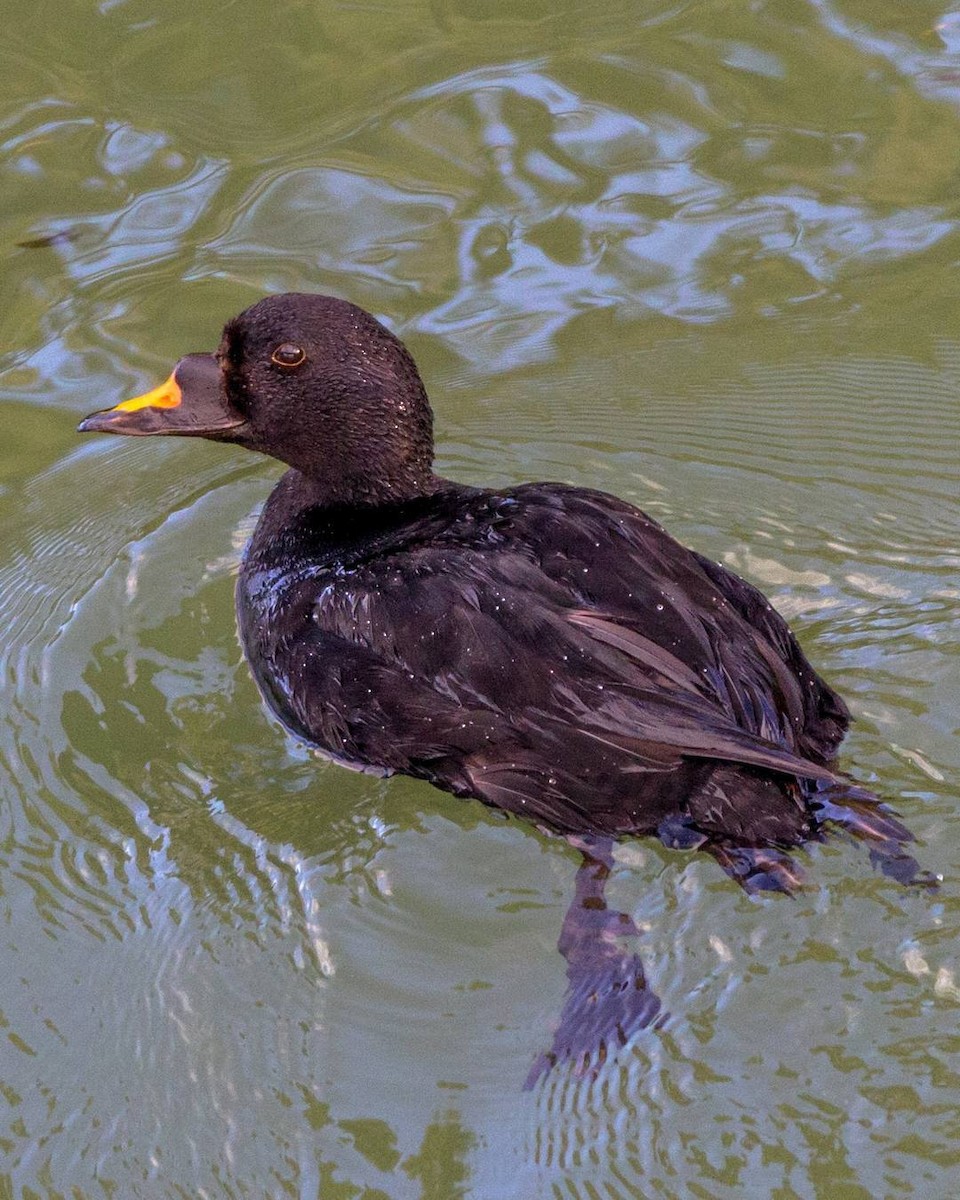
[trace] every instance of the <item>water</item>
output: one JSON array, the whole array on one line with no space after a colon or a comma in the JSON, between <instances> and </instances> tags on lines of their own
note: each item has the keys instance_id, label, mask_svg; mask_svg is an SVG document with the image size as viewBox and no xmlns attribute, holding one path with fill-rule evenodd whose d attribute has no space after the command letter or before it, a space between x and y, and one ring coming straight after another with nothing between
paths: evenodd
<instances>
[{"instance_id":1,"label":"water","mask_svg":"<svg viewBox=\"0 0 960 1200\"><path fill-rule=\"evenodd\" d=\"M960 16L938 3L875 0L584 4L464 0L378 5L105 2L97 5L8 2L0 59L0 415L0 611L4 689L0 748L0 1197L287 1197L510 1200L954 1197L960 1172L960 932L958 487ZM277 468L229 447L76 438L78 417L157 383L181 353L214 346L222 321L268 290L330 290L371 308L409 341L436 402L441 470L473 483L557 478L619 492L766 589L858 717L843 764L893 802L919 837L918 858L945 879L938 893L912 893L871 872L863 849L837 841L805 856L812 884L796 899L749 900L709 861L645 841L625 844L608 894L643 925L646 974L672 1016L588 1080L557 1071L532 1095L519 1089L562 1001L565 972L554 946L578 859L565 845L407 780L377 781L319 763L267 719L239 655L231 591L238 553Z\"/></svg>"}]
</instances>

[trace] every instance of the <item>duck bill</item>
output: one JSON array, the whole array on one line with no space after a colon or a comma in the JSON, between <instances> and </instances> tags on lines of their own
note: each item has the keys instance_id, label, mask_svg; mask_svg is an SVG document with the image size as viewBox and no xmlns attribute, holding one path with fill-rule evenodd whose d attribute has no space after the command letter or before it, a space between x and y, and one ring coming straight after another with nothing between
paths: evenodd
<instances>
[{"instance_id":1,"label":"duck bill","mask_svg":"<svg viewBox=\"0 0 960 1200\"><path fill-rule=\"evenodd\" d=\"M124 401L115 407L96 412L85 418L78 426L78 432L100 432L133 436L172 435L186 436L225 437L231 430L244 423L245 418L230 407L224 392L219 364L212 354L192 354L181 359L168 379L158 387L138 397Z\"/></svg>"}]
</instances>

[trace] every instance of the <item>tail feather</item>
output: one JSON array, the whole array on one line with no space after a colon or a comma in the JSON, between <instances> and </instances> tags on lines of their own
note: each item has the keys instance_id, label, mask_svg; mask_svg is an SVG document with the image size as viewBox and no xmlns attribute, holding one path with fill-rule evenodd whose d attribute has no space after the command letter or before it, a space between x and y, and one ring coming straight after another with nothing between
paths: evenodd
<instances>
[{"instance_id":1,"label":"tail feather","mask_svg":"<svg viewBox=\"0 0 960 1200\"><path fill-rule=\"evenodd\" d=\"M913 834L893 813L888 806L852 783L849 789L830 788L817 792L812 802L816 820L839 828L854 838L869 844L871 864L886 876L905 886L936 888L940 882L933 874L921 868L915 858L903 848L915 840Z\"/></svg>"},{"instance_id":2,"label":"tail feather","mask_svg":"<svg viewBox=\"0 0 960 1200\"><path fill-rule=\"evenodd\" d=\"M657 831L666 845L704 848L715 857L727 873L748 892L773 891L791 893L803 884L804 874L787 852L810 841L823 839L838 830L869 846L872 866L904 885L936 886L936 882L904 848L914 841L913 835L885 803L859 785L836 774L831 782L812 783L751 767L720 763L687 801L685 813L665 817Z\"/></svg>"},{"instance_id":3,"label":"tail feather","mask_svg":"<svg viewBox=\"0 0 960 1200\"><path fill-rule=\"evenodd\" d=\"M836 802L827 798L830 793L819 792L813 800L814 813L818 821L826 821L840 826L856 838L887 842L907 843L914 840L912 833L896 818L885 804L859 789L841 792L842 802Z\"/></svg>"}]
</instances>

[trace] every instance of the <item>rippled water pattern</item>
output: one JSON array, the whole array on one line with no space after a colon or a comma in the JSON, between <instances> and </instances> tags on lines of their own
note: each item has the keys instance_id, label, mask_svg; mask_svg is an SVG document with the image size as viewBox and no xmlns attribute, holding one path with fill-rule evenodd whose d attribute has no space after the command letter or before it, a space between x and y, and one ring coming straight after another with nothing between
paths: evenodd
<instances>
[{"instance_id":1,"label":"rippled water pattern","mask_svg":"<svg viewBox=\"0 0 960 1200\"><path fill-rule=\"evenodd\" d=\"M642 1200L947 1200L960 1193L960 742L960 645L957 268L960 257L960 13L924 0L435 1L379 4L8 0L0 58L0 624L4 693L0 731L0 1197L308 1197L312 1199ZM222 321L266 291L327 289L371 308L410 342L436 402L442 470L471 482L559 478L624 494L770 593L858 718L843 764L892 801L918 836L921 863L944 877L939 892L911 892L872 872L862 848L837 840L805 856L812 884L797 899L748 900L710 861L644 841L624 844L608 895L644 928L644 969L671 1017L587 1078L557 1069L530 1095L520 1087L561 1006L565 972L555 944L578 858L562 843L406 780L376 781L317 762L266 717L240 657L232 612L233 569L276 467L226 447L75 438L78 416L157 383L181 353L214 346Z\"/></svg>"}]
</instances>

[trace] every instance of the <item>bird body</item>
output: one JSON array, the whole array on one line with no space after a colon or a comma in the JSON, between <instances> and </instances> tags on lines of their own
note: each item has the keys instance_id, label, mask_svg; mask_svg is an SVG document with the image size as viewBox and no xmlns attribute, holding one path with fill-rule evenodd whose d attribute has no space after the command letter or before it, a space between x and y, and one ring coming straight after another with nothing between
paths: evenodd
<instances>
[{"instance_id":1,"label":"bird body","mask_svg":"<svg viewBox=\"0 0 960 1200\"><path fill-rule=\"evenodd\" d=\"M834 781L826 763L847 725L844 705L811 668L791 633L760 593L727 570L681 547L661 526L622 500L586 489L539 483L502 491L468 488L437 479L428 494L361 513L314 505L309 481L291 470L269 500L245 555L237 590L239 625L248 659L267 702L293 732L339 761L388 774L399 771L529 818L558 833L654 833L665 820L685 823L704 835L794 845L810 833L810 818L796 781ZM723 762L760 769L768 781L767 808L753 811L722 795L716 767Z\"/></svg>"}]
</instances>

